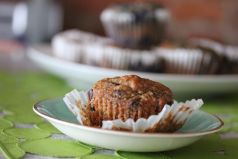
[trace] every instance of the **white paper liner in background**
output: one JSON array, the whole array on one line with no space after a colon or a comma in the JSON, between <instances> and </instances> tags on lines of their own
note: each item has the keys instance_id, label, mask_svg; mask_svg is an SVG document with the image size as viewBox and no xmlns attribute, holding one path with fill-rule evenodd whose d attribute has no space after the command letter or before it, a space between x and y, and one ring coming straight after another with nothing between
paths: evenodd
<instances>
[{"instance_id":1,"label":"white paper liner in background","mask_svg":"<svg viewBox=\"0 0 238 159\"><path fill-rule=\"evenodd\" d=\"M86 54L85 49L87 47L92 47L92 45L98 45L103 46L106 44L110 44L111 42L111 40L107 38L102 37L94 34L78 30L74 29L76 30L70 30L62 32L53 37L52 42L53 53L56 57L64 59L71 61L78 62L83 62Z\"/></svg>"},{"instance_id":2,"label":"white paper liner in background","mask_svg":"<svg viewBox=\"0 0 238 159\"><path fill-rule=\"evenodd\" d=\"M193 99L189 101L187 101L184 103L181 102L179 103L175 101L171 106L169 105L165 105L161 112L156 115L151 115L148 119L142 118L141 118L136 121L132 119L128 119L125 121L120 120L122 119L111 120L107 120L102 122L102 128L111 130L112 129L125 129L134 132L144 132L151 128L152 128L157 124L164 124L164 122L168 121L168 118L172 119L174 119L170 121L173 123L169 123L166 125L171 126L171 124L177 125L181 125L180 128L192 113L200 108L203 104L202 98L197 100ZM80 108L78 107L85 107L88 101L88 96L87 91L80 91L80 92L75 89L76 90L70 91L72 92L67 93L63 99L66 105L71 112L76 116L79 123L83 125L82 121L84 117L80 115ZM79 103L80 101L80 104L76 104Z\"/></svg>"}]
</instances>

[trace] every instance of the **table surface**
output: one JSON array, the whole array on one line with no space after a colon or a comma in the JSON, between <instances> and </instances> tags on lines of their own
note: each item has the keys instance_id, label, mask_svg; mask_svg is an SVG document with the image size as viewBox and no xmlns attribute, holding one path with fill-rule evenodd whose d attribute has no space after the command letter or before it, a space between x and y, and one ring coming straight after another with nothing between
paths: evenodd
<instances>
[{"instance_id":1,"label":"table surface","mask_svg":"<svg viewBox=\"0 0 238 159\"><path fill-rule=\"evenodd\" d=\"M238 94L232 94L222 95L215 97L203 97L205 104L202 108L203 110L221 117L224 121L225 125L221 132L208 136L189 146L172 151L156 153L134 153L106 150L96 147L82 144L71 139L62 134L48 123L33 113L32 109L32 105L38 101L47 98L52 98L62 96L68 91L73 90L62 80L52 75L40 72L28 71L15 71L11 72L4 70L6 71L0 71L0 154L0 158L58 158L56 157L65 158L87 158L91 159L110 158L143 159L152 159L156 158L160 159L172 158L170 159L210 158L228 158L235 159L238 155Z\"/></svg>"}]
</instances>

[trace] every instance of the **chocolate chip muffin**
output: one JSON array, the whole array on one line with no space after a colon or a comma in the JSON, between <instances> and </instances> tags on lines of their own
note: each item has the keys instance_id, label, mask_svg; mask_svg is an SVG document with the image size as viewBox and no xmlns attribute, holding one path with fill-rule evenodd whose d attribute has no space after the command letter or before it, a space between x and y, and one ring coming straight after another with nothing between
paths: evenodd
<instances>
[{"instance_id":1,"label":"chocolate chip muffin","mask_svg":"<svg viewBox=\"0 0 238 159\"><path fill-rule=\"evenodd\" d=\"M106 78L101 80L96 83L92 89L88 91L88 97L89 99L86 108L81 108L81 114L83 117L82 121L84 125L91 126L96 126L101 127L103 120L109 120L120 119L124 121L131 117L135 121L140 118L147 118L151 115L157 114L161 111L165 104L169 104L169 105L173 103L173 96L171 91L169 88L158 82L155 82L148 79L141 78L135 75L126 75L126 76L111 78Z\"/></svg>"}]
</instances>

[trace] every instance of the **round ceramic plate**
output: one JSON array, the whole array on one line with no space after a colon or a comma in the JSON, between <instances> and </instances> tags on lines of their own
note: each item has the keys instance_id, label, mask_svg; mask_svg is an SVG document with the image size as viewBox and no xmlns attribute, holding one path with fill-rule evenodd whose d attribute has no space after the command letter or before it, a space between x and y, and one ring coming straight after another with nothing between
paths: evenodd
<instances>
[{"instance_id":1,"label":"round ceramic plate","mask_svg":"<svg viewBox=\"0 0 238 159\"><path fill-rule=\"evenodd\" d=\"M161 82L171 88L174 93L178 95L182 94L184 96L189 94L200 95L223 93L238 91L238 75L177 75L167 74L151 73L131 71L119 70L113 69L109 69L86 65L59 59L53 56L52 51L50 45L43 45L29 48L28 53L30 59L40 66L43 69L58 76L62 77L68 81L70 85L76 88L88 89L97 81L103 78L109 77L118 76L129 74L135 74L145 78L148 78L152 80Z\"/></svg>"},{"instance_id":2,"label":"round ceramic plate","mask_svg":"<svg viewBox=\"0 0 238 159\"><path fill-rule=\"evenodd\" d=\"M215 116L209 114L202 111L197 111L191 115L187 121L181 129L174 133L139 133L127 132L108 130L97 128L90 127L79 125L79 124L76 118L68 109L64 103L62 99L53 99L49 100L42 101L34 105L33 109L35 113L47 120L63 133L71 137L84 143L105 148L110 149L126 151L139 152L146 152L165 151L175 149L186 146L196 141L202 137L206 135L214 133L220 130L223 125L223 123L220 119Z\"/></svg>"}]
</instances>

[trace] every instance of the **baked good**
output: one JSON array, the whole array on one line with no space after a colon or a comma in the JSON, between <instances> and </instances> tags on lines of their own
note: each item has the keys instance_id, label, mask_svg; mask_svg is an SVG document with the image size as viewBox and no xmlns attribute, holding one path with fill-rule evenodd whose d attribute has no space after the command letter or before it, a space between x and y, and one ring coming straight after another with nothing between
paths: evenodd
<instances>
[{"instance_id":1,"label":"baked good","mask_svg":"<svg viewBox=\"0 0 238 159\"><path fill-rule=\"evenodd\" d=\"M145 79L135 75L126 75L126 76L110 78L106 78L99 81L88 91L77 91L76 89L66 94L63 100L68 108L75 116L81 125L111 130L115 130L137 132L147 132L151 133L160 132L174 132L182 127L191 114L203 105L203 101L200 99L197 100L193 99L184 103L182 102L177 102L173 100L173 95L170 89L159 82L155 82L148 79Z\"/></svg>"},{"instance_id":2,"label":"baked good","mask_svg":"<svg viewBox=\"0 0 238 159\"><path fill-rule=\"evenodd\" d=\"M81 108L81 114L84 118L82 122L84 125L91 126L102 126L102 120L108 120L121 119L123 122L130 118L135 121L140 118L147 118L152 115L157 115L163 108L165 104L169 104L169 105L173 103L173 96L171 91L169 88L158 82L155 82L148 79L141 78L135 75L127 75L122 77L106 78L98 81L88 93L89 100L86 106L86 109L79 104L78 107Z\"/></svg>"},{"instance_id":3,"label":"baked good","mask_svg":"<svg viewBox=\"0 0 238 159\"><path fill-rule=\"evenodd\" d=\"M193 43L198 46L202 49L210 50L213 54L217 55L217 57L213 59L215 59L219 58L219 67L217 73L222 74L237 74L238 72L238 48L235 46L223 45L220 43L212 40L206 39L193 39Z\"/></svg>"},{"instance_id":4,"label":"baked good","mask_svg":"<svg viewBox=\"0 0 238 159\"><path fill-rule=\"evenodd\" d=\"M162 46L158 48L156 52L158 56L164 60L164 71L165 73L176 74L218 74L221 66L223 62L223 57L219 53L212 49L211 48L200 45L197 43L187 42L183 42L185 43L174 43L163 45Z\"/></svg>"},{"instance_id":5,"label":"baked good","mask_svg":"<svg viewBox=\"0 0 238 159\"><path fill-rule=\"evenodd\" d=\"M152 72L162 72L163 68L163 60L159 58L154 54L152 50L136 50L121 48L113 44L109 38L102 37L89 33L78 30L69 30L58 34L53 38L52 43L53 53L56 57L70 61L96 66L107 68L111 68L125 70L130 70Z\"/></svg>"},{"instance_id":6,"label":"baked good","mask_svg":"<svg viewBox=\"0 0 238 159\"><path fill-rule=\"evenodd\" d=\"M133 3L118 4L110 6L104 10L101 14L101 20L108 36L113 39L115 43L122 47L125 47L135 49L149 49L153 46L158 45L165 37L166 28L167 22L169 16L168 12L165 8L160 5L156 3L136 2L131 2Z\"/></svg>"},{"instance_id":7,"label":"baked good","mask_svg":"<svg viewBox=\"0 0 238 159\"><path fill-rule=\"evenodd\" d=\"M58 34L54 37L52 43L53 53L56 57L67 60L100 67L127 70L149 72L179 74L234 74L238 72L238 56L236 47L229 46L225 46L210 40L191 40L187 42L164 42L158 47L154 47L149 50L142 50L123 48L116 45L108 38L101 37L93 34L77 30L70 30Z\"/></svg>"},{"instance_id":8,"label":"baked good","mask_svg":"<svg viewBox=\"0 0 238 159\"><path fill-rule=\"evenodd\" d=\"M153 52L153 50L134 50L126 48L121 48L116 46L110 45L106 45L102 47L96 46L98 47L87 47L86 54L88 55L87 61L85 58L85 60L87 64L106 68L110 68L122 70L129 70L136 71L151 72L162 73L163 71L164 61Z\"/></svg>"},{"instance_id":9,"label":"baked good","mask_svg":"<svg viewBox=\"0 0 238 159\"><path fill-rule=\"evenodd\" d=\"M78 30L74 29L70 30L68 30L57 34L53 37L52 42L53 55L54 55L59 58L62 59L75 62L85 63L85 59L86 61L88 56L86 51L87 47L92 47L92 43L95 47L103 47L103 45L110 43L111 40L100 36L95 35L91 33Z\"/></svg>"},{"instance_id":10,"label":"baked good","mask_svg":"<svg viewBox=\"0 0 238 159\"><path fill-rule=\"evenodd\" d=\"M238 74L238 47L232 46L226 46L225 48L224 55L226 59L226 62L224 68L221 73L230 74Z\"/></svg>"}]
</instances>

